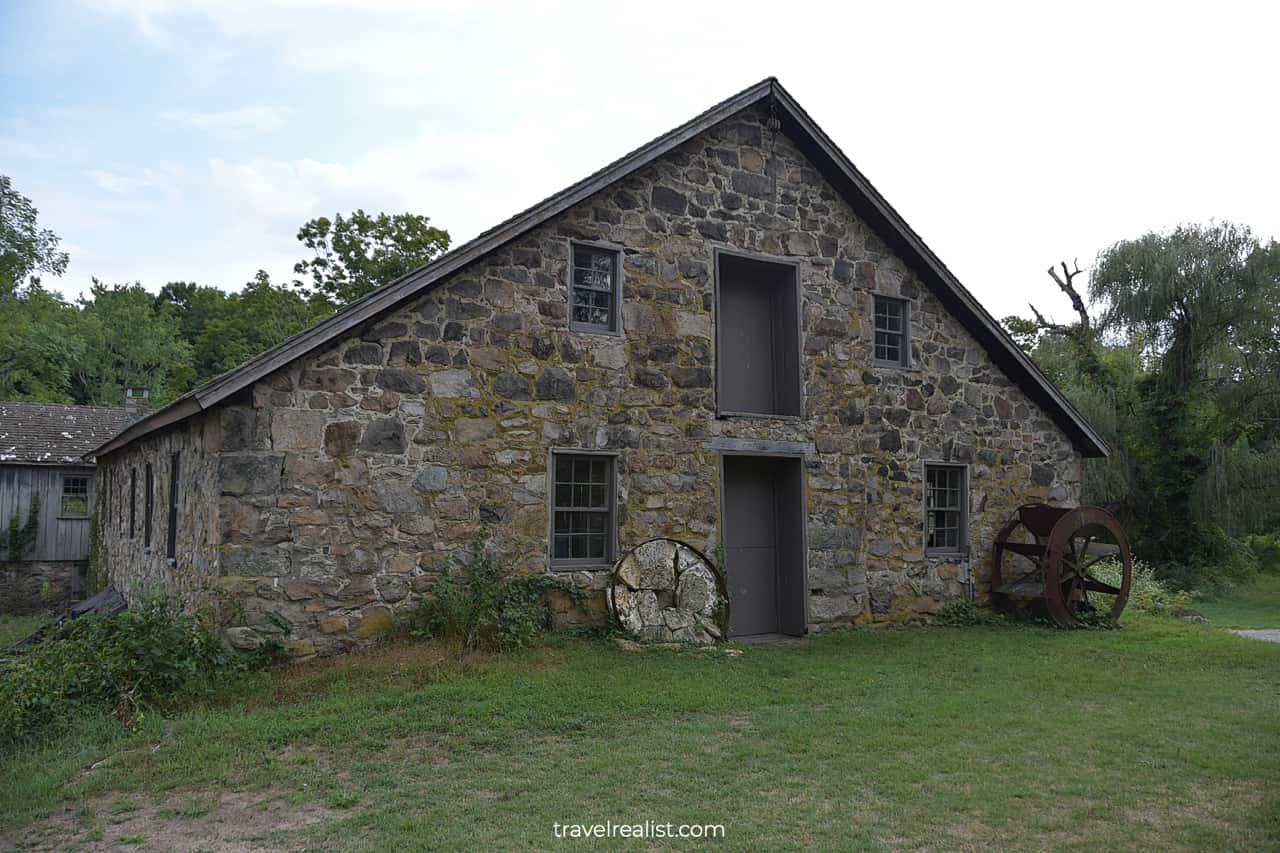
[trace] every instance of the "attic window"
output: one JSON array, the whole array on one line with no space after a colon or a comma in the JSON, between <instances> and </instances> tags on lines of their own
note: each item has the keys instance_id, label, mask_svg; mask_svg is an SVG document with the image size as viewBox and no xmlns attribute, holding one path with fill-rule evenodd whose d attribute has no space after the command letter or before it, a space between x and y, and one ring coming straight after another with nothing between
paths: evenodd
<instances>
[{"instance_id":1,"label":"attic window","mask_svg":"<svg viewBox=\"0 0 1280 853\"><path fill-rule=\"evenodd\" d=\"M571 246L570 314L569 321L571 329L588 332L616 333L619 328L618 318L620 299L620 252L615 248L601 245L573 242Z\"/></svg>"},{"instance_id":2,"label":"attic window","mask_svg":"<svg viewBox=\"0 0 1280 853\"><path fill-rule=\"evenodd\" d=\"M873 360L875 364L883 366L902 367L909 367L909 353L910 349L908 304L905 300L879 295L874 295L874 345Z\"/></svg>"},{"instance_id":3,"label":"attic window","mask_svg":"<svg viewBox=\"0 0 1280 853\"><path fill-rule=\"evenodd\" d=\"M62 482L62 488L59 513L59 517L70 518L82 518L88 516L88 478L83 476L64 476Z\"/></svg>"}]
</instances>

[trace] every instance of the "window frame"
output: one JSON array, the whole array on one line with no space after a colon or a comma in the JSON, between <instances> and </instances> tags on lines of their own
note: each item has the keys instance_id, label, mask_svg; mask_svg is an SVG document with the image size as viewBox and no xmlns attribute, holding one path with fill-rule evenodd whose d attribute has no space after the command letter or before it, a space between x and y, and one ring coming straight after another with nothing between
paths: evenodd
<instances>
[{"instance_id":1,"label":"window frame","mask_svg":"<svg viewBox=\"0 0 1280 853\"><path fill-rule=\"evenodd\" d=\"M143 521L144 535L144 550L150 552L152 536L152 519L154 507L154 467L149 461L145 466L144 517Z\"/></svg>"},{"instance_id":2,"label":"window frame","mask_svg":"<svg viewBox=\"0 0 1280 853\"><path fill-rule=\"evenodd\" d=\"M969 553L970 513L970 472L968 464L936 460L923 460L922 465L922 540L926 556L957 557L965 556ZM940 508L944 511L954 511L959 513L957 540L956 546L930 546L929 541L929 533L930 511L934 511L930 506L930 472L934 469L943 469L957 472L959 476L959 506L955 508Z\"/></svg>"},{"instance_id":3,"label":"window frame","mask_svg":"<svg viewBox=\"0 0 1280 853\"><path fill-rule=\"evenodd\" d=\"M716 414L716 418L748 418L789 421L805 421L807 400L804 376L805 367L804 290L801 280L801 262L799 258L748 252L731 247L713 246L713 252L712 367ZM790 268L795 310L795 327L787 332L794 332L796 370L793 377L796 385L796 406L794 412L756 412L724 407L721 370L723 300L722 261L724 257Z\"/></svg>"},{"instance_id":4,"label":"window frame","mask_svg":"<svg viewBox=\"0 0 1280 853\"><path fill-rule=\"evenodd\" d=\"M90 508L89 501L90 488L89 484L90 474L69 474L63 473L60 478L59 501L57 518L61 520L76 520L89 518ZM83 481L83 489L84 509L82 513L67 512L65 502L68 496L67 487L70 481Z\"/></svg>"},{"instance_id":5,"label":"window frame","mask_svg":"<svg viewBox=\"0 0 1280 853\"><path fill-rule=\"evenodd\" d=\"M556 447L549 450L547 456L547 544L548 564L550 572L594 571L611 569L618 556L618 465L621 454L617 451L590 450L570 447ZM601 457L608 461L607 503L608 507L605 536L606 553L604 558L559 558L555 557L556 483L556 458L564 456ZM572 511L572 507L559 511Z\"/></svg>"},{"instance_id":6,"label":"window frame","mask_svg":"<svg viewBox=\"0 0 1280 853\"><path fill-rule=\"evenodd\" d=\"M128 538L131 540L136 537L136 515L137 493L137 470L135 465L130 468L130 493Z\"/></svg>"},{"instance_id":7,"label":"window frame","mask_svg":"<svg viewBox=\"0 0 1280 853\"><path fill-rule=\"evenodd\" d=\"M911 301L905 298L881 293L872 292L871 304L871 335L872 365L880 367L899 369L910 369L912 365L911 350ZM894 334L890 331L879 329L876 322L878 314L877 303L882 300L900 305L902 309L902 330L898 333L901 337L900 348L900 359L896 361L879 358L876 353L877 349L877 335L883 331L887 334Z\"/></svg>"},{"instance_id":8,"label":"window frame","mask_svg":"<svg viewBox=\"0 0 1280 853\"><path fill-rule=\"evenodd\" d=\"M172 452L170 460L170 471L168 508L169 512L166 535L166 556L172 563L176 558L177 529L179 500L180 452Z\"/></svg>"},{"instance_id":9,"label":"window frame","mask_svg":"<svg viewBox=\"0 0 1280 853\"><path fill-rule=\"evenodd\" d=\"M569 329L577 333L613 336L622 336L622 284L624 247L619 244L593 240L569 239L568 244L568 257L566 267L567 288L566 293L567 318ZM585 249L611 253L614 260L612 304L609 328L592 323L587 323L575 320L573 315L575 284L574 286L575 250L580 247Z\"/></svg>"}]
</instances>

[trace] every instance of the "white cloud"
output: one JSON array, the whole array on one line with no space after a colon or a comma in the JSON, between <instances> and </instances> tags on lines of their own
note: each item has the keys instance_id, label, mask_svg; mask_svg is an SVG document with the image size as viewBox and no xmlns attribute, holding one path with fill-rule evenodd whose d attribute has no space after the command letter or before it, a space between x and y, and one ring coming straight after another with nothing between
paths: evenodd
<instances>
[{"instance_id":1,"label":"white cloud","mask_svg":"<svg viewBox=\"0 0 1280 853\"><path fill-rule=\"evenodd\" d=\"M236 109L217 111L203 111L181 110L169 111L162 114L164 120L183 127L241 137L269 133L286 127L289 112L287 108L264 106L247 106Z\"/></svg>"},{"instance_id":2,"label":"white cloud","mask_svg":"<svg viewBox=\"0 0 1280 853\"><path fill-rule=\"evenodd\" d=\"M1256 3L1168 4L1152 9L1087 0L1064 7L986 4L840 4L739 2L730 11L712 4L650 2L620 15L599 4L466 4L402 0L91 0L101 13L131 22L144 45L178 76L199 80L153 113L211 137L209 148L165 153L186 160L188 191L163 213L164 225L217 248L188 255L185 277L233 260L245 273L299 254L294 232L306 218L356 208L423 212L462 241L768 74L775 74L993 313L1026 312L1025 301L1065 317L1062 298L1043 270L1057 260L1079 256L1083 265L1105 244L1182 221L1233 218L1253 225L1262 237L1280 235L1280 171L1274 167L1274 33L1280 25L1275 8ZM150 262L154 234L143 228L135 244L99 245L132 263ZM121 164L81 160L77 167L117 175L117 193L146 176ZM31 160L50 147L9 132L9 149ZM238 109L199 113L191 104L250 104ZM212 144L238 137L235 150ZM323 93L320 110L307 100Z\"/></svg>"}]
</instances>

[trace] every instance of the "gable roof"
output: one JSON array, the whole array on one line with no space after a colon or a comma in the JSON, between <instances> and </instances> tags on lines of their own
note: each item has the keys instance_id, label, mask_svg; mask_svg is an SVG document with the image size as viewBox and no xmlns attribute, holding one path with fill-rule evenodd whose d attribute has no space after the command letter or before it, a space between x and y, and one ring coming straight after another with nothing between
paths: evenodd
<instances>
[{"instance_id":1,"label":"gable roof","mask_svg":"<svg viewBox=\"0 0 1280 853\"><path fill-rule=\"evenodd\" d=\"M124 408L116 408L21 402L0 402L0 464L39 465L85 465L85 456L117 434L130 423L130 417Z\"/></svg>"},{"instance_id":2,"label":"gable roof","mask_svg":"<svg viewBox=\"0 0 1280 853\"><path fill-rule=\"evenodd\" d=\"M565 189L492 228L424 266L364 296L328 318L184 395L173 403L143 419L97 449L102 455L148 433L210 408L298 358L415 297L433 285L648 164L706 130L753 105L771 100L783 130L861 217L905 261L914 268L942 303L984 347L994 362L1063 429L1083 455L1093 457L1109 455L1104 440L1018 346L779 83L772 76L740 92Z\"/></svg>"}]
</instances>

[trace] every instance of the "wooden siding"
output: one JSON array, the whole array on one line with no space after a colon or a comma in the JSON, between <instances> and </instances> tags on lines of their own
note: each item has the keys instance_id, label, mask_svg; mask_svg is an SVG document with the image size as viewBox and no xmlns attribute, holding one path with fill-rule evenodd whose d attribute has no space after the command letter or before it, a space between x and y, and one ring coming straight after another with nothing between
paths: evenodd
<instances>
[{"instance_id":1,"label":"wooden siding","mask_svg":"<svg viewBox=\"0 0 1280 853\"><path fill-rule=\"evenodd\" d=\"M0 522L6 531L14 512L18 513L20 526L26 522L32 496L37 495L41 503L36 539L22 555L21 560L55 561L88 559L89 536L95 492L94 467L30 466L0 465ZM81 476L88 478L87 518L59 518L63 476Z\"/></svg>"}]
</instances>

